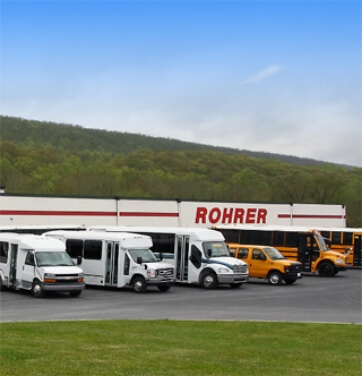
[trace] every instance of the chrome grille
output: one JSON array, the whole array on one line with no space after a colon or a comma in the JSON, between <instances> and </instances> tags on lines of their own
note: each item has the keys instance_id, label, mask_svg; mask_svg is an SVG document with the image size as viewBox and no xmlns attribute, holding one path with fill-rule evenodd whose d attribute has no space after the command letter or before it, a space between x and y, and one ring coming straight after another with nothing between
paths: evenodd
<instances>
[{"instance_id":1,"label":"chrome grille","mask_svg":"<svg viewBox=\"0 0 362 376\"><path fill-rule=\"evenodd\" d=\"M158 274L162 276L173 276L173 268L163 268L158 270Z\"/></svg>"},{"instance_id":2,"label":"chrome grille","mask_svg":"<svg viewBox=\"0 0 362 376\"><path fill-rule=\"evenodd\" d=\"M233 272L236 273L247 273L248 270L247 265L234 265L233 268Z\"/></svg>"}]
</instances>

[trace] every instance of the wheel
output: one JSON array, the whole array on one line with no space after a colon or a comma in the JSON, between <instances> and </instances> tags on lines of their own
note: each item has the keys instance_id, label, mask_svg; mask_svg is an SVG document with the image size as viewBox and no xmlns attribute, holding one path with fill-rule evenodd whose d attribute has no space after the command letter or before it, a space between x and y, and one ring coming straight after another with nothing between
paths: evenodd
<instances>
[{"instance_id":1,"label":"wheel","mask_svg":"<svg viewBox=\"0 0 362 376\"><path fill-rule=\"evenodd\" d=\"M207 289L213 289L217 287L217 283L218 284L216 275L212 272L208 272L203 275L201 283L202 286Z\"/></svg>"},{"instance_id":2,"label":"wheel","mask_svg":"<svg viewBox=\"0 0 362 376\"><path fill-rule=\"evenodd\" d=\"M171 287L170 285L158 285L158 289L163 292L164 292L168 291Z\"/></svg>"},{"instance_id":3,"label":"wheel","mask_svg":"<svg viewBox=\"0 0 362 376\"><path fill-rule=\"evenodd\" d=\"M44 296L44 293L42 285L40 281L39 280L35 280L33 283L32 288L32 290L31 290L34 297L40 298Z\"/></svg>"},{"instance_id":4,"label":"wheel","mask_svg":"<svg viewBox=\"0 0 362 376\"><path fill-rule=\"evenodd\" d=\"M230 284L230 287L234 289L236 289L242 286L242 283L233 283L235 284Z\"/></svg>"},{"instance_id":5,"label":"wheel","mask_svg":"<svg viewBox=\"0 0 362 376\"><path fill-rule=\"evenodd\" d=\"M82 290L77 290L79 291L73 291L69 292L70 296L75 297L79 297L81 294Z\"/></svg>"},{"instance_id":6,"label":"wheel","mask_svg":"<svg viewBox=\"0 0 362 376\"><path fill-rule=\"evenodd\" d=\"M325 262L321 262L318 266L318 272L320 276L325 277L330 277L334 276L335 272L335 268L333 264L329 261L323 261Z\"/></svg>"},{"instance_id":7,"label":"wheel","mask_svg":"<svg viewBox=\"0 0 362 376\"><path fill-rule=\"evenodd\" d=\"M0 291L3 291L7 288L5 287L7 286L3 285L3 282L1 276L0 277Z\"/></svg>"},{"instance_id":8,"label":"wheel","mask_svg":"<svg viewBox=\"0 0 362 376\"><path fill-rule=\"evenodd\" d=\"M135 277L132 283L133 290L138 293L142 293L146 291L147 287L145 279L143 277L137 276L139 277Z\"/></svg>"},{"instance_id":9,"label":"wheel","mask_svg":"<svg viewBox=\"0 0 362 376\"><path fill-rule=\"evenodd\" d=\"M267 280L268 278L268 282L272 285L280 285L282 283L283 279L281 273L277 271L271 271L268 275Z\"/></svg>"},{"instance_id":10,"label":"wheel","mask_svg":"<svg viewBox=\"0 0 362 376\"><path fill-rule=\"evenodd\" d=\"M284 279L285 283L290 285L291 284L295 283L296 281L296 279L285 279L285 281Z\"/></svg>"}]
</instances>

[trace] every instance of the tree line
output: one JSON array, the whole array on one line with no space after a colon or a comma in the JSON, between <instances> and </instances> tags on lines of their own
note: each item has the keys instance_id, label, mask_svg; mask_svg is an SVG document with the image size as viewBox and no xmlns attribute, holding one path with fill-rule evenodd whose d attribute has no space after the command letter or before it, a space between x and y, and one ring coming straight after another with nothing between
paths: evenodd
<instances>
[{"instance_id":1,"label":"tree line","mask_svg":"<svg viewBox=\"0 0 362 376\"><path fill-rule=\"evenodd\" d=\"M162 139L160 145L151 137L128 134L117 134L117 137L109 137L112 132L89 130L78 127L63 125L44 126L43 122L32 122L19 119L1 117L0 185L5 186L8 193L22 194L69 195L92 196L116 196L128 198L180 199L184 200L275 203L346 204L347 208L347 225L351 227L362 227L361 209L362 169L325 163L305 164L296 164L275 159L252 156L232 150L200 146L189 143L182 150L182 141ZM178 147L163 147L168 142ZM73 135L75 130L79 139Z\"/></svg>"}]
</instances>

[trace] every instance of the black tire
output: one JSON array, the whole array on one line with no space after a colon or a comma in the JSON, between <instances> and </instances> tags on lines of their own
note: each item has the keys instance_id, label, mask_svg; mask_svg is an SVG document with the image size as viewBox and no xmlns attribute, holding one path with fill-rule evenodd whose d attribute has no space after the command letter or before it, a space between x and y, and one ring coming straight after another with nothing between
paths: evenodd
<instances>
[{"instance_id":1,"label":"black tire","mask_svg":"<svg viewBox=\"0 0 362 376\"><path fill-rule=\"evenodd\" d=\"M7 286L3 285L3 282L1 276L0 277L0 291L3 291L7 288L5 287Z\"/></svg>"},{"instance_id":2,"label":"black tire","mask_svg":"<svg viewBox=\"0 0 362 376\"><path fill-rule=\"evenodd\" d=\"M44 292L43 287L40 281L39 280L35 280L33 283L31 293L32 291L32 295L37 298L42 298L44 296Z\"/></svg>"},{"instance_id":3,"label":"black tire","mask_svg":"<svg viewBox=\"0 0 362 376\"><path fill-rule=\"evenodd\" d=\"M295 283L296 281L296 279L285 279L285 281L284 279L285 283L290 285Z\"/></svg>"},{"instance_id":4,"label":"black tire","mask_svg":"<svg viewBox=\"0 0 362 376\"><path fill-rule=\"evenodd\" d=\"M283 279L281 273L277 271L270 271L267 277L268 281L271 285L280 285L282 283Z\"/></svg>"},{"instance_id":5,"label":"black tire","mask_svg":"<svg viewBox=\"0 0 362 376\"><path fill-rule=\"evenodd\" d=\"M77 290L79 291L73 291L69 292L70 296L73 297L79 297L81 294L82 290Z\"/></svg>"},{"instance_id":6,"label":"black tire","mask_svg":"<svg viewBox=\"0 0 362 376\"><path fill-rule=\"evenodd\" d=\"M158 289L162 292L164 292L168 291L171 287L170 285L158 285Z\"/></svg>"},{"instance_id":7,"label":"black tire","mask_svg":"<svg viewBox=\"0 0 362 376\"><path fill-rule=\"evenodd\" d=\"M230 287L234 289L240 288L242 285L242 283L233 283L235 284L230 284Z\"/></svg>"},{"instance_id":8,"label":"black tire","mask_svg":"<svg viewBox=\"0 0 362 376\"><path fill-rule=\"evenodd\" d=\"M202 276L201 283L202 287L203 287L206 289L214 289L217 287L218 283L216 274L212 272L207 272Z\"/></svg>"},{"instance_id":9,"label":"black tire","mask_svg":"<svg viewBox=\"0 0 362 376\"><path fill-rule=\"evenodd\" d=\"M132 284L133 290L138 293L143 293L146 291L147 287L147 286L146 282L144 278L140 276L138 276L133 279Z\"/></svg>"},{"instance_id":10,"label":"black tire","mask_svg":"<svg viewBox=\"0 0 362 376\"><path fill-rule=\"evenodd\" d=\"M335 275L335 267L332 262L328 261L322 261L318 266L318 272L320 276L325 277L331 277Z\"/></svg>"}]
</instances>

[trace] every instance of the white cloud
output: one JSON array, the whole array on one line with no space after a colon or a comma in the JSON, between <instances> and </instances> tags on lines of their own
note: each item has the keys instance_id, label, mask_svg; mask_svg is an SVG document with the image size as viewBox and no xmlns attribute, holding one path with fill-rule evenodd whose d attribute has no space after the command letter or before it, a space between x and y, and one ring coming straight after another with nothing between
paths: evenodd
<instances>
[{"instance_id":1,"label":"white cloud","mask_svg":"<svg viewBox=\"0 0 362 376\"><path fill-rule=\"evenodd\" d=\"M281 70L283 68L279 65L272 65L252 76L243 81L241 84L242 85L259 82L275 74Z\"/></svg>"}]
</instances>

